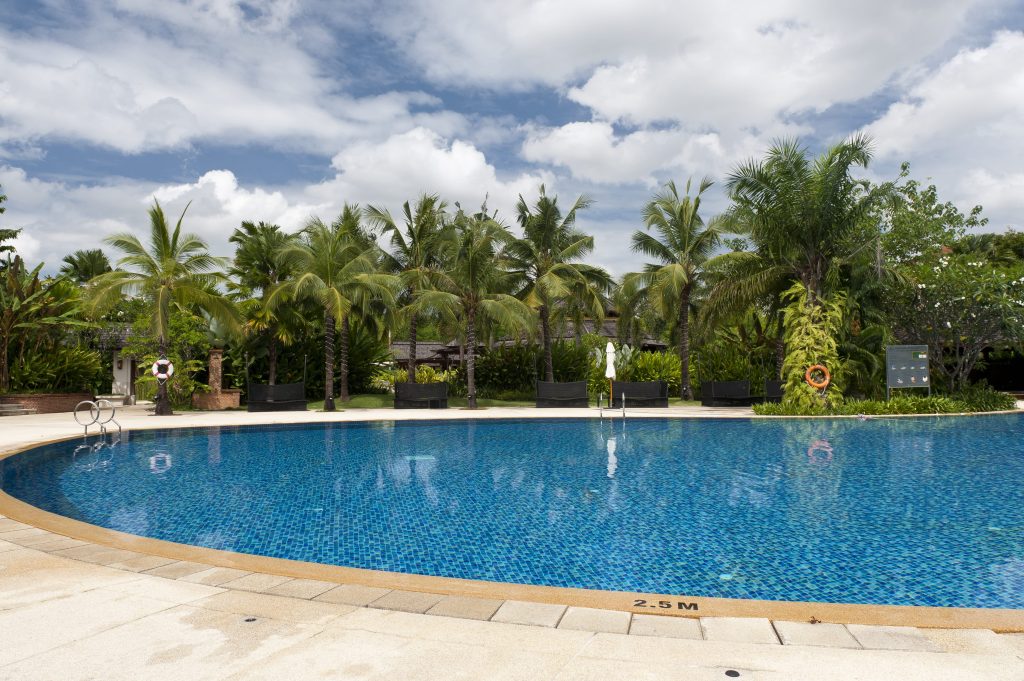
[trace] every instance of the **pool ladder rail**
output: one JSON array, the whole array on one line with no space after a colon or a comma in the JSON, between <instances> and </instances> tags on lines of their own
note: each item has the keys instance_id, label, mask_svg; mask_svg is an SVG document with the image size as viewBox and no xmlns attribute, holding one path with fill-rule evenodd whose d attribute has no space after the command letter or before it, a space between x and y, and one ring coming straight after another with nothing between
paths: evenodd
<instances>
[{"instance_id":1,"label":"pool ladder rail","mask_svg":"<svg viewBox=\"0 0 1024 681\"><path fill-rule=\"evenodd\" d=\"M112 402L106 399L100 399L95 401L85 400L78 403L75 408L73 415L76 422L84 428L84 434L88 435L88 428L93 425L99 425L100 433L105 435L107 432L107 424L113 423L117 428L119 440L122 433L122 427L115 418L116 410ZM89 412L89 420L84 420L79 418L81 408L88 404ZM103 408L109 408L110 412L109 416L105 419L101 420Z\"/></svg>"},{"instance_id":2,"label":"pool ladder rail","mask_svg":"<svg viewBox=\"0 0 1024 681\"><path fill-rule=\"evenodd\" d=\"M604 399L604 394L600 392L598 402L600 418L601 416L603 419L604 409L603 403ZM626 417L626 396L624 392L621 394L622 400L621 415L624 420ZM608 411L613 411L611 396L609 396L608 405Z\"/></svg>"}]
</instances>

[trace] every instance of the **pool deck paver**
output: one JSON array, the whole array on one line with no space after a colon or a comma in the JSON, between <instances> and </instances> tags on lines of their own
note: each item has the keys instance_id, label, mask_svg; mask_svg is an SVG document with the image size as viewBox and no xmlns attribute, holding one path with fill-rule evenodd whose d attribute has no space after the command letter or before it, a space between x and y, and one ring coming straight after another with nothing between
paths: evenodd
<instances>
[{"instance_id":1,"label":"pool deck paver","mask_svg":"<svg viewBox=\"0 0 1024 681\"><path fill-rule=\"evenodd\" d=\"M1024 679L1024 635L979 631L857 625L826 625L739 617L669 618L609 610L626 622L629 634L573 630L573 619L593 609L522 601L498 601L275 576L273 580L244 579L257 573L112 549L40 530L0 515L0 673L0 681L171 679L441 678L520 679L720 679L733 669L744 679L830 678L859 679L927 678L931 681L995 681ZM67 414L5 417L0 430L0 450L78 433ZM240 412L183 414L170 422L152 417L135 408L117 414L128 428L253 423L272 419ZM389 410L353 411L329 416L329 420L405 418ZM426 614L380 609L381 605L410 603L431 601ZM475 412L477 418L537 416L535 409ZM734 409L718 413L688 408L669 410L685 416L750 416ZM275 415L273 422L327 421L327 414ZM450 414L418 413L413 418L462 418L466 412L452 409ZM255 585L282 595L224 587L233 582ZM571 410L548 410L543 416L580 416ZM844 648L852 639L859 648Z\"/></svg>"},{"instance_id":2,"label":"pool deck paver","mask_svg":"<svg viewBox=\"0 0 1024 681\"><path fill-rule=\"evenodd\" d=\"M766 618L714 617L701 617L700 621L705 640L738 643L767 644L776 644L780 642L770 620Z\"/></svg>"},{"instance_id":3,"label":"pool deck paver","mask_svg":"<svg viewBox=\"0 0 1024 681\"><path fill-rule=\"evenodd\" d=\"M938 644L923 634L919 629L911 627L866 625L850 624L845 626L864 648L882 650L900 650L922 652L938 652L942 650Z\"/></svg>"},{"instance_id":4,"label":"pool deck paver","mask_svg":"<svg viewBox=\"0 0 1024 681\"><path fill-rule=\"evenodd\" d=\"M429 609L426 614L430 615L452 617L485 621L490 620L501 605L501 600L461 596L446 596Z\"/></svg>"},{"instance_id":5,"label":"pool deck paver","mask_svg":"<svg viewBox=\"0 0 1024 681\"><path fill-rule=\"evenodd\" d=\"M631 614L627 612L570 606L559 622L558 628L593 632L598 633L614 633L627 634L630 627Z\"/></svg>"},{"instance_id":6,"label":"pool deck paver","mask_svg":"<svg viewBox=\"0 0 1024 681\"><path fill-rule=\"evenodd\" d=\"M699 620L694 618L679 618L640 614L633 614L628 634L640 636L652 636L696 640L703 640L703 634Z\"/></svg>"},{"instance_id":7,"label":"pool deck paver","mask_svg":"<svg viewBox=\"0 0 1024 681\"><path fill-rule=\"evenodd\" d=\"M269 592L269 590L282 585L288 582L293 581L292 578L278 575L256 573L252 573L224 583L220 585L226 588L265 593Z\"/></svg>"},{"instance_id":8,"label":"pool deck paver","mask_svg":"<svg viewBox=\"0 0 1024 681\"><path fill-rule=\"evenodd\" d=\"M383 588L360 585L342 584L314 598L315 601L351 605L364 607L386 595L391 590Z\"/></svg>"},{"instance_id":9,"label":"pool deck paver","mask_svg":"<svg viewBox=\"0 0 1024 681\"><path fill-rule=\"evenodd\" d=\"M784 621L777 620L773 622L777 634L783 645L825 646L839 648L861 648L863 647L844 625L839 624Z\"/></svg>"},{"instance_id":10,"label":"pool deck paver","mask_svg":"<svg viewBox=\"0 0 1024 681\"><path fill-rule=\"evenodd\" d=\"M567 610L567 606L561 605L521 601L507 600L499 607L491 621L553 628L556 627Z\"/></svg>"},{"instance_id":11,"label":"pool deck paver","mask_svg":"<svg viewBox=\"0 0 1024 681\"><path fill-rule=\"evenodd\" d=\"M443 596L437 594L400 590L392 590L369 604L367 607L413 613L425 613L442 600Z\"/></svg>"}]
</instances>

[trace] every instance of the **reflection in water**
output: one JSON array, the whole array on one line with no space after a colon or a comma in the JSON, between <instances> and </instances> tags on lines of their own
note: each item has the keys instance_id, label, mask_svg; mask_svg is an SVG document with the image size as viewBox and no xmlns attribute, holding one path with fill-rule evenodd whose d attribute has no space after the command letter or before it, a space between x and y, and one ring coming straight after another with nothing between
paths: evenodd
<instances>
[{"instance_id":1,"label":"reflection in water","mask_svg":"<svg viewBox=\"0 0 1024 681\"><path fill-rule=\"evenodd\" d=\"M832 461L834 452L833 447L827 439L816 439L810 445L807 450L807 457L810 463L817 465L825 465Z\"/></svg>"},{"instance_id":2,"label":"reflection in water","mask_svg":"<svg viewBox=\"0 0 1024 681\"><path fill-rule=\"evenodd\" d=\"M170 470L173 464L172 456L167 452L159 452L151 456L148 459L150 471L154 474L161 475Z\"/></svg>"}]
</instances>

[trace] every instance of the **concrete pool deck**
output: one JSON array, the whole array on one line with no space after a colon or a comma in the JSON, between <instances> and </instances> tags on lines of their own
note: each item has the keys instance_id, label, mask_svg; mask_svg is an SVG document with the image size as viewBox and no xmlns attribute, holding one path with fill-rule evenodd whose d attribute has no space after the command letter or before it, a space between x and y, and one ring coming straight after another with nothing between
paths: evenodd
<instances>
[{"instance_id":1,"label":"concrete pool deck","mask_svg":"<svg viewBox=\"0 0 1024 681\"><path fill-rule=\"evenodd\" d=\"M1024 679L1024 635L996 633L986 629L929 629L799 621L795 618L733 617L670 618L608 609L510 599L495 599L318 580L226 567L95 544L1 518L0 533L0 679L457 678L586 679L623 678L730 678L759 679L818 678L841 679ZM122 426L131 429L406 418L465 418L467 411L430 412L357 409L334 414L300 413L190 412L167 418L152 417L139 407L117 412ZM68 414L9 417L0 420L0 452L82 433ZM473 412L473 418L580 416L580 410L501 409ZM708 410L690 407L656 411L657 416L750 416L747 410Z\"/></svg>"}]
</instances>

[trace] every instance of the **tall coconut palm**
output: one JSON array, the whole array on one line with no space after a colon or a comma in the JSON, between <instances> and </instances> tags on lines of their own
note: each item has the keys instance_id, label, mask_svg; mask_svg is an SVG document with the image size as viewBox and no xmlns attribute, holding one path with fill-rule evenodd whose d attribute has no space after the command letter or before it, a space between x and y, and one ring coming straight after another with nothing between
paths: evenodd
<instances>
[{"instance_id":1,"label":"tall coconut palm","mask_svg":"<svg viewBox=\"0 0 1024 681\"><path fill-rule=\"evenodd\" d=\"M505 249L514 239L507 229L488 214L485 204L479 213L468 215L460 207L455 217L453 238L446 243L445 256L446 267L436 280L436 288L419 291L416 301L418 305L440 311L451 319L460 320L465 328L467 347L466 369L469 408L477 408L475 372L477 333L480 324L488 322L497 324L507 331L526 329L530 326L531 309L516 297L506 293L515 275L506 269Z\"/></svg>"},{"instance_id":2,"label":"tall coconut palm","mask_svg":"<svg viewBox=\"0 0 1024 681\"><path fill-rule=\"evenodd\" d=\"M66 275L79 284L85 284L98 275L108 272L112 269L109 260L104 252L100 249L79 249L63 258L64 265L60 268L61 273Z\"/></svg>"},{"instance_id":3,"label":"tall coconut palm","mask_svg":"<svg viewBox=\"0 0 1024 681\"><path fill-rule=\"evenodd\" d=\"M290 278L293 272L291 264L284 255L286 250L297 243L297 235L284 232L278 225L243 221L240 228L235 230L229 240L236 245L235 257L229 273L238 283L234 290L241 299L240 306L244 317L243 334L263 337L266 343L268 366L268 383L273 386L276 382L279 343L289 343L292 339L291 331L297 323L295 308L288 306L272 307L267 303L272 289Z\"/></svg>"},{"instance_id":4,"label":"tall coconut palm","mask_svg":"<svg viewBox=\"0 0 1024 681\"><path fill-rule=\"evenodd\" d=\"M21 229L10 229L0 228L0 254L5 253L12 254L15 250L14 246L10 244L5 244L2 242L14 240L20 233ZM6 210L3 204L7 199L7 196L2 191L2 186L0 186L0 215L2 215ZM4 263L0 265L0 270L7 265Z\"/></svg>"},{"instance_id":5,"label":"tall coconut palm","mask_svg":"<svg viewBox=\"0 0 1024 681\"><path fill-rule=\"evenodd\" d=\"M273 289L268 300L271 307L297 299L308 298L316 301L324 311L325 411L334 411L335 333L340 330L339 358L340 362L340 401L350 400L348 385L348 349L350 317L353 313L369 309L374 301L393 306L398 279L379 270L381 254L371 235L361 229L358 206L346 204L340 218L329 225L318 218L313 219L302 229L300 242L285 249L284 256L294 273L291 279Z\"/></svg>"},{"instance_id":6,"label":"tall coconut palm","mask_svg":"<svg viewBox=\"0 0 1024 681\"><path fill-rule=\"evenodd\" d=\"M160 354L166 355L169 342L169 319L174 308L190 309L197 308L231 326L237 324L237 313L231 302L217 290L227 280L221 269L227 262L210 254L205 241L195 234L182 234L181 229L187 206L171 230L159 201L149 210L150 236L148 248L135 235L128 233L111 236L104 241L124 254L117 263L118 269L100 275L94 279L89 308L94 312L105 309L126 295L143 297L150 306L152 315L151 330L157 340ZM156 414L167 415L172 413L165 382L157 385Z\"/></svg>"},{"instance_id":7,"label":"tall coconut palm","mask_svg":"<svg viewBox=\"0 0 1024 681\"><path fill-rule=\"evenodd\" d=\"M571 299L596 321L603 319L605 312L606 294L613 284L610 275L603 269L580 261L594 249L594 238L576 229L577 213L591 205L592 201L585 196L578 197L568 212L563 215L555 197L548 197L542 184L538 198L532 210L520 194L517 206L517 218L525 236L510 243L507 248L510 265L519 275L518 296L538 312L545 365L545 380L554 381L551 338L552 317L563 312L567 301Z\"/></svg>"},{"instance_id":8,"label":"tall coconut palm","mask_svg":"<svg viewBox=\"0 0 1024 681\"><path fill-rule=\"evenodd\" d=\"M655 232L657 236L638 230L632 235L632 250L657 260L652 263L646 263L642 272L630 275L630 281L664 319L674 322L677 333L681 373L680 398L692 399L689 372L690 337L690 307L692 294L705 265L712 256L721 239L719 221L713 219L706 223L700 215L701 197L714 184L706 176L700 183L695 195L690 197L691 181L687 181L684 196L680 196L675 183L671 181L644 206L642 216L646 228Z\"/></svg>"},{"instance_id":9,"label":"tall coconut palm","mask_svg":"<svg viewBox=\"0 0 1024 681\"><path fill-rule=\"evenodd\" d=\"M442 263L441 258L445 240L452 234L445 221L446 203L437 196L424 194L420 198L413 209L408 201L403 204L403 226L399 227L388 210L373 206L368 207L365 214L369 222L384 234L390 236L392 252L384 257L384 267L401 278L407 305L404 310L408 320L409 334L409 356L408 381L416 382L417 335L420 307L411 304L419 292L431 288Z\"/></svg>"}]
</instances>

